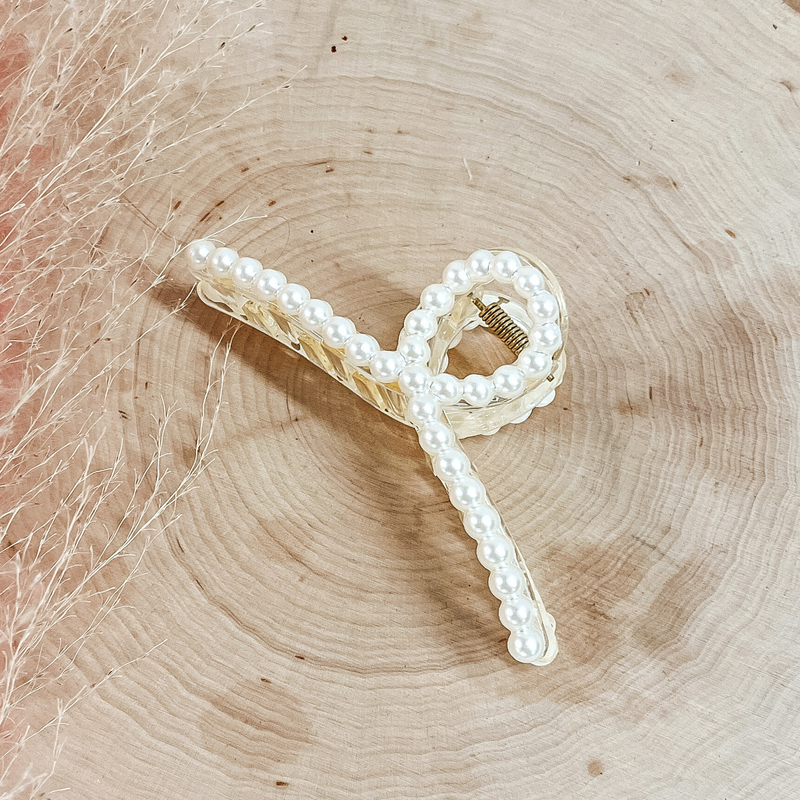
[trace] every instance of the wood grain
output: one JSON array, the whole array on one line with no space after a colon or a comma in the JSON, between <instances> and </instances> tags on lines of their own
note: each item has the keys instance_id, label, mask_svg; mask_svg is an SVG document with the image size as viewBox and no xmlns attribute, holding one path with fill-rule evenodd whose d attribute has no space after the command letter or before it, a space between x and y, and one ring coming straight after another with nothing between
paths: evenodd
<instances>
[{"instance_id":1,"label":"wood grain","mask_svg":"<svg viewBox=\"0 0 800 800\"><path fill-rule=\"evenodd\" d=\"M556 401L525 424L465 443L523 551L558 626L561 654L547 669L526 668L509 659L483 571L410 431L372 409L296 355L248 328L235 332L214 461L182 508L180 523L154 543L120 610L81 654L77 667L89 681L164 641L149 657L122 670L72 711L56 780L82 800L170 798L571 798L795 798L798 784L798 427L800 83L800 16L791 2L487 3L332 3L323 8L280 0L250 14L265 25L231 47L212 96L221 113L254 95L257 102L193 143L199 158L181 174L148 185L115 235L134 253L150 221L174 214L169 231L181 243L237 222L223 236L232 246L284 271L389 346L420 292L450 259L502 242L532 251L555 269L571 314L570 369ZM176 466L191 449L213 346L229 332L227 319L196 301L146 338L110 398L133 459L140 457L163 399L182 408L172 435ZM190 290L189 276L176 261L168 283L142 305L133 324L142 331ZM291 88L268 94L292 75Z\"/></svg>"}]
</instances>

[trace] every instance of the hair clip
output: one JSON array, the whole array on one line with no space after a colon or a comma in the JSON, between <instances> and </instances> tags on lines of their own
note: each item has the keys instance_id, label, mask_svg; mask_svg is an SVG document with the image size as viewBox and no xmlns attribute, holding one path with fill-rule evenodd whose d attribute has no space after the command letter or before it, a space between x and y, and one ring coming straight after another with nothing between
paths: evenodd
<instances>
[{"instance_id":1,"label":"hair clip","mask_svg":"<svg viewBox=\"0 0 800 800\"><path fill-rule=\"evenodd\" d=\"M567 332L567 315L562 292L551 271L540 261L518 250L480 250L445 267L442 281L423 290L419 306L406 315L396 350L384 351L374 337L357 331L352 320L335 314L327 301L312 298L304 286L288 282L282 273L205 239L188 244L185 254L197 284L197 295L207 304L262 331L296 351L388 416L414 428L434 473L444 485L468 535L477 541L477 558L489 572L489 589L500 602L500 623L509 630L508 651L516 661L538 665L550 664L558 652L554 618L547 612L523 558L460 443L460 438L496 432L501 426L526 420L534 408L550 403L566 369L564 348ZM471 374L462 380L446 371L448 350L458 345L463 331L482 325L499 337L516 356L516 362L497 367L492 375Z\"/></svg>"}]
</instances>

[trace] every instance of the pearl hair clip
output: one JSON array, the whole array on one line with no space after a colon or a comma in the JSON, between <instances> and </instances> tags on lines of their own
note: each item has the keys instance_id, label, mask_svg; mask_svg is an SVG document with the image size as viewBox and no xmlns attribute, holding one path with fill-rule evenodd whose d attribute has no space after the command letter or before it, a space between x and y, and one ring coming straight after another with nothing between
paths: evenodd
<instances>
[{"instance_id":1,"label":"pearl hair clip","mask_svg":"<svg viewBox=\"0 0 800 800\"><path fill-rule=\"evenodd\" d=\"M294 349L385 414L415 429L435 475L443 483L468 535L477 541L477 558L489 572L489 589L500 602L500 623L509 630L508 651L515 660L542 666L554 660L558 650L553 617L547 612L523 558L460 443L460 439L480 434L490 435L506 424L524 422L535 407L551 403L566 368L564 349L568 321L563 295L554 275L542 262L518 250L480 250L445 267L441 283L430 284L422 293L419 306L406 316L396 351L383 351L374 337L357 331L351 319L335 315L327 301L312 298L306 287L288 281L282 273L205 239L188 244L185 255L197 283L197 294L206 304L250 325ZM463 331L482 325L498 336L517 357L514 364L499 366L491 376L472 374L461 380L446 371L448 350L458 345ZM517 298L507 296L507 287L513 288Z\"/></svg>"}]
</instances>

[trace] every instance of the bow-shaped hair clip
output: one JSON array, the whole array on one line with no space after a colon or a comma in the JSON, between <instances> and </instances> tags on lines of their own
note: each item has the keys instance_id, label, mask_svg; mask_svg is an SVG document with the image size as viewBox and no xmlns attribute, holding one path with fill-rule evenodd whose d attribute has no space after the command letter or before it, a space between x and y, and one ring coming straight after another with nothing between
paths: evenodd
<instances>
[{"instance_id":1,"label":"bow-shaped hair clip","mask_svg":"<svg viewBox=\"0 0 800 800\"><path fill-rule=\"evenodd\" d=\"M327 301L312 298L304 286L288 282L282 273L205 239L188 244L185 254L197 284L197 294L207 304L254 327L295 350L382 412L415 429L435 475L443 483L468 535L476 540L478 561L489 571L489 589L500 600L499 621L509 630L508 651L519 662L548 665L558 653L554 620L545 608L523 558L460 443L460 438L496 432L501 426L526 420L534 407L550 403L567 367L563 348L567 333L567 315L562 292L551 271L542 262L518 250L480 250L447 266L440 281L422 291L420 305L406 316L396 350L386 352L370 334L358 332L351 319L335 315ZM464 330L484 325L514 351L516 362L498 367L491 376L472 374L461 380L446 371L448 350L457 345Z\"/></svg>"}]
</instances>

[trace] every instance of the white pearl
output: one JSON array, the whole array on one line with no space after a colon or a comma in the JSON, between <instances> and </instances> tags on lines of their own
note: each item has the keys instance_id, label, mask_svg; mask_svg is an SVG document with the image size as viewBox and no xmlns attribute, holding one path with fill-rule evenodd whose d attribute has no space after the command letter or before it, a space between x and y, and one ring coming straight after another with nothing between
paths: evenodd
<instances>
[{"instance_id":1,"label":"white pearl","mask_svg":"<svg viewBox=\"0 0 800 800\"><path fill-rule=\"evenodd\" d=\"M562 336L561 331L558 325L554 323L548 323L532 330L529 335L530 345L536 349L551 354L558 350L562 343Z\"/></svg>"},{"instance_id":2,"label":"white pearl","mask_svg":"<svg viewBox=\"0 0 800 800\"><path fill-rule=\"evenodd\" d=\"M494 388L492 382L484 376L472 374L463 379L462 386L463 398L469 405L477 407L485 407L490 403L494 395Z\"/></svg>"},{"instance_id":3,"label":"white pearl","mask_svg":"<svg viewBox=\"0 0 800 800\"><path fill-rule=\"evenodd\" d=\"M397 352L391 351L381 351L374 356L370 364L370 372L380 383L390 383L397 380L399 372L404 368L405 364L403 358Z\"/></svg>"},{"instance_id":4,"label":"white pearl","mask_svg":"<svg viewBox=\"0 0 800 800\"><path fill-rule=\"evenodd\" d=\"M263 268L261 264L258 260L246 257L238 259L233 266L232 273L234 283L242 287L246 287L252 284L255 279L261 272Z\"/></svg>"},{"instance_id":5,"label":"white pearl","mask_svg":"<svg viewBox=\"0 0 800 800\"><path fill-rule=\"evenodd\" d=\"M439 420L441 416L441 405L437 399L431 395L427 394L419 394L411 397L406 410L406 419L417 427L421 427Z\"/></svg>"},{"instance_id":6,"label":"white pearl","mask_svg":"<svg viewBox=\"0 0 800 800\"><path fill-rule=\"evenodd\" d=\"M238 258L238 254L233 249L223 247L221 248L216 248L209 261L209 266L212 273L219 277L224 277L229 275L231 269Z\"/></svg>"},{"instance_id":7,"label":"white pearl","mask_svg":"<svg viewBox=\"0 0 800 800\"><path fill-rule=\"evenodd\" d=\"M530 347L523 350L517 358L516 365L520 370L525 378L535 380L546 378L549 375L552 368L552 358L549 354L537 351Z\"/></svg>"},{"instance_id":8,"label":"white pearl","mask_svg":"<svg viewBox=\"0 0 800 800\"><path fill-rule=\"evenodd\" d=\"M460 511L466 511L485 502L486 498L486 490L482 483L474 477L468 476L457 480L453 485L450 491L450 501L455 508Z\"/></svg>"},{"instance_id":9,"label":"white pearl","mask_svg":"<svg viewBox=\"0 0 800 800\"><path fill-rule=\"evenodd\" d=\"M418 433L420 445L425 452L432 455L439 452L451 448L455 441L455 436L451 428L445 423L438 421L434 421L423 426Z\"/></svg>"},{"instance_id":10,"label":"white pearl","mask_svg":"<svg viewBox=\"0 0 800 800\"><path fill-rule=\"evenodd\" d=\"M215 247L213 242L206 240L196 240L189 244L185 251L186 260L191 264L195 266L201 267L205 265L209 257L213 254Z\"/></svg>"},{"instance_id":11,"label":"white pearl","mask_svg":"<svg viewBox=\"0 0 800 800\"><path fill-rule=\"evenodd\" d=\"M466 531L472 538L479 540L488 536L501 530L501 526L499 514L490 506L485 504L481 504L465 512L463 520L463 524Z\"/></svg>"},{"instance_id":12,"label":"white pearl","mask_svg":"<svg viewBox=\"0 0 800 800\"><path fill-rule=\"evenodd\" d=\"M513 561L515 557L513 544L507 536L501 533L497 533L482 539L478 542L477 549L477 556L479 561L485 568L490 570Z\"/></svg>"},{"instance_id":13,"label":"white pearl","mask_svg":"<svg viewBox=\"0 0 800 800\"><path fill-rule=\"evenodd\" d=\"M525 576L521 569L512 565L505 565L494 570L490 573L489 582L489 588L493 595L501 601L509 597L519 594L524 591L526 584Z\"/></svg>"},{"instance_id":14,"label":"white pearl","mask_svg":"<svg viewBox=\"0 0 800 800\"><path fill-rule=\"evenodd\" d=\"M332 307L325 301L317 299L310 299L301 307L299 317L309 329L317 331L321 329L331 318L333 315Z\"/></svg>"},{"instance_id":15,"label":"white pearl","mask_svg":"<svg viewBox=\"0 0 800 800\"><path fill-rule=\"evenodd\" d=\"M515 289L523 298L528 298L535 294L544 290L546 286L545 278L538 268L531 266L522 266L514 276L513 283Z\"/></svg>"},{"instance_id":16,"label":"white pearl","mask_svg":"<svg viewBox=\"0 0 800 800\"><path fill-rule=\"evenodd\" d=\"M540 324L546 322L551 322L557 319L559 314L559 309L557 300L550 292L542 291L529 298L527 306L530 315L535 324Z\"/></svg>"},{"instance_id":17,"label":"white pearl","mask_svg":"<svg viewBox=\"0 0 800 800\"><path fill-rule=\"evenodd\" d=\"M502 251L494 257L490 270L493 277L499 281L506 283L511 283L514 277L520 268L521 264L519 257L514 253L510 251Z\"/></svg>"},{"instance_id":18,"label":"white pearl","mask_svg":"<svg viewBox=\"0 0 800 800\"><path fill-rule=\"evenodd\" d=\"M520 594L503 600L499 610L499 616L501 624L511 631L514 631L522 629L534 622L538 615L536 607L531 599L524 595Z\"/></svg>"},{"instance_id":19,"label":"white pearl","mask_svg":"<svg viewBox=\"0 0 800 800\"><path fill-rule=\"evenodd\" d=\"M417 394L427 391L428 385L431 378L431 372L429 368L423 365L413 364L402 369L398 376L398 383L402 392L407 395Z\"/></svg>"},{"instance_id":20,"label":"white pearl","mask_svg":"<svg viewBox=\"0 0 800 800\"><path fill-rule=\"evenodd\" d=\"M458 403L462 396L462 384L460 380L454 376L448 373L442 373L432 378L429 388L431 393L435 395L444 405L452 405Z\"/></svg>"},{"instance_id":21,"label":"white pearl","mask_svg":"<svg viewBox=\"0 0 800 800\"><path fill-rule=\"evenodd\" d=\"M377 340L373 336L366 334L360 333L354 335L347 343L345 347L345 354L348 361L355 366L367 366L371 361L380 351L380 346Z\"/></svg>"},{"instance_id":22,"label":"white pearl","mask_svg":"<svg viewBox=\"0 0 800 800\"><path fill-rule=\"evenodd\" d=\"M473 280L464 260L457 260L450 263L445 269L443 273L443 284L457 294L464 293L473 287Z\"/></svg>"},{"instance_id":23,"label":"white pearl","mask_svg":"<svg viewBox=\"0 0 800 800\"><path fill-rule=\"evenodd\" d=\"M431 352L428 343L420 336L408 336L403 338L402 342L398 345L398 351L407 364L420 364L425 363L429 360Z\"/></svg>"},{"instance_id":24,"label":"white pearl","mask_svg":"<svg viewBox=\"0 0 800 800\"><path fill-rule=\"evenodd\" d=\"M432 284L423 291L420 304L423 309L431 311L436 317L440 317L448 313L452 310L454 303L454 296L452 290L443 284Z\"/></svg>"},{"instance_id":25,"label":"white pearl","mask_svg":"<svg viewBox=\"0 0 800 800\"><path fill-rule=\"evenodd\" d=\"M406 317L404 323L404 330L408 336L420 336L427 341L434 336L437 328L437 323L436 318L433 313L424 309L418 309L409 313Z\"/></svg>"},{"instance_id":26,"label":"white pearl","mask_svg":"<svg viewBox=\"0 0 800 800\"><path fill-rule=\"evenodd\" d=\"M475 252L466 260L467 268L474 282L479 283L485 283L491 280L490 270L493 258L492 253L486 250L480 250Z\"/></svg>"},{"instance_id":27,"label":"white pearl","mask_svg":"<svg viewBox=\"0 0 800 800\"><path fill-rule=\"evenodd\" d=\"M468 475L471 467L470 461L463 451L453 448L449 448L438 453L433 462L434 474L443 481L455 481Z\"/></svg>"},{"instance_id":28,"label":"white pearl","mask_svg":"<svg viewBox=\"0 0 800 800\"><path fill-rule=\"evenodd\" d=\"M339 316L334 316L325 324L322 330L323 340L329 345L338 349L343 349L349 340L353 338L356 334L356 329L354 324L350 319Z\"/></svg>"},{"instance_id":29,"label":"white pearl","mask_svg":"<svg viewBox=\"0 0 800 800\"><path fill-rule=\"evenodd\" d=\"M537 661L544 655L545 649L545 642L543 634L539 631L535 629L530 628L513 632L509 638L508 643L508 650L511 656L516 660L523 663L533 663Z\"/></svg>"},{"instance_id":30,"label":"white pearl","mask_svg":"<svg viewBox=\"0 0 800 800\"><path fill-rule=\"evenodd\" d=\"M525 387L523 374L520 369L512 365L504 365L497 368L493 374L492 378L495 394L502 398L513 399L521 395Z\"/></svg>"},{"instance_id":31,"label":"white pearl","mask_svg":"<svg viewBox=\"0 0 800 800\"><path fill-rule=\"evenodd\" d=\"M292 283L289 283L278 293L277 300L278 307L286 313L296 315L304 303L308 302L310 298L310 294L307 288L301 285Z\"/></svg>"},{"instance_id":32,"label":"white pearl","mask_svg":"<svg viewBox=\"0 0 800 800\"><path fill-rule=\"evenodd\" d=\"M266 269L256 278L255 286L257 293L264 299L274 301L278 293L286 284L286 278L281 272L271 269Z\"/></svg>"}]
</instances>

